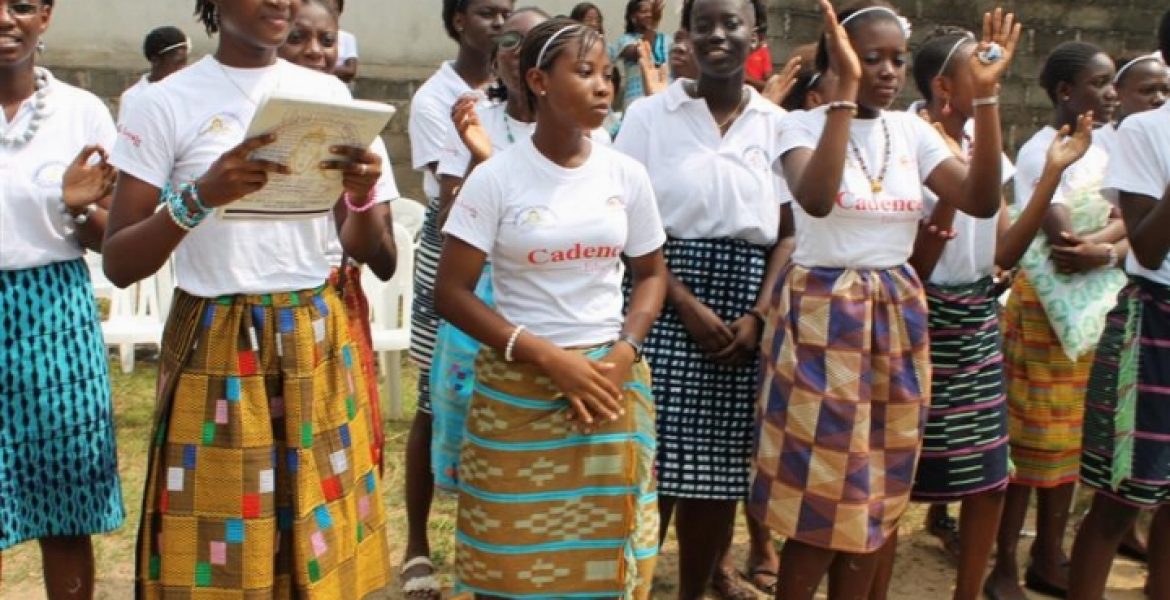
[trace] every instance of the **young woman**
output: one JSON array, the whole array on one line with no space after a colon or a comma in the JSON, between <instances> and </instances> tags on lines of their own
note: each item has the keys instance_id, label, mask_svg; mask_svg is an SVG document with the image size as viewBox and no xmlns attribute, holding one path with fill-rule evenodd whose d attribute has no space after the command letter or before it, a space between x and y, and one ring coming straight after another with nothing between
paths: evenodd
<instances>
[{"instance_id":1,"label":"young woman","mask_svg":"<svg viewBox=\"0 0 1170 600\"><path fill-rule=\"evenodd\" d=\"M1092 361L1092 350L1117 292L1124 283L1124 275L1114 267L1125 253L1124 224L1112 216L1113 209L1100 190L1110 156L1096 144L1066 170L1052 196L1043 221L1044 236L1037 238L1021 260L1022 273L1016 277L1004 314L1004 368L1009 418L1010 456L1015 469L1007 494L997 542L996 565L986 584L988 593L998 598L1022 598L1017 569L1016 550L1033 487L1038 491L1038 522L1024 585L1038 592L1063 595L1067 589L1068 568L1063 542L1075 484L1080 453L1085 390ZM1097 123L1109 123L1116 101L1112 60L1096 46L1081 42L1064 42L1052 50L1039 77L1054 106L1053 123L1040 131L1022 147L1017 157L1016 204L1023 209L1041 198L1034 188L1042 175L1046 152L1062 127L1076 127L1078 115L1091 112ZM1063 288L1063 294L1049 292Z\"/></svg>"},{"instance_id":2,"label":"young woman","mask_svg":"<svg viewBox=\"0 0 1170 600\"><path fill-rule=\"evenodd\" d=\"M1095 491L1092 506L1079 531L1073 549L1068 598L1076 600L1099 599L1104 592L1114 553L1141 510L1157 510L1149 537L1147 598L1170 598L1170 506L1170 367L1170 238L1165 233L1170 225L1170 202L1165 201L1170 184L1170 166L1164 150L1170 145L1170 128L1166 125L1167 107L1128 117L1118 133L1118 144L1103 186L1117 195L1132 247L1125 265L1131 282L1120 294L1098 348L1087 395L1081 473L1083 483ZM1162 16L1158 38L1164 56L1170 50L1170 11Z\"/></svg>"},{"instance_id":3,"label":"young woman","mask_svg":"<svg viewBox=\"0 0 1170 600\"><path fill-rule=\"evenodd\" d=\"M276 53L287 37L299 1L247 0L217 3L199 0L195 10L210 33L220 32L216 52L150 89L124 124L112 161L121 170L105 243L104 266L109 280L125 286L158 270L173 254L178 289L163 339L155 425L138 539L136 590L143 597L214 587L227 593L315 597L361 597L381 590L389 580L389 557L379 471L369 449L371 432L367 387L340 297L326 282L331 268L323 252L330 229L327 217L273 221L241 221L210 217L210 213L264 187L271 173L288 173L287 167L249 156L277 138L271 134L244 140L246 128L264 96L282 93L344 101L351 96L339 79L281 61ZM385 230L387 206L375 198L384 159L367 148L332 147L335 158L321 164L342 179L349 213L339 234L345 252L364 263L393 250Z\"/></svg>"},{"instance_id":4,"label":"young woman","mask_svg":"<svg viewBox=\"0 0 1170 600\"><path fill-rule=\"evenodd\" d=\"M513 6L513 0L443 0L442 15L446 34L460 46L456 59L445 63L421 86L412 99L408 126L414 169L423 173L423 190L429 205L416 258L410 356L419 367L418 406L406 445L405 458L405 489L408 535L401 578L410 600L440 600L440 589L431 560L427 526L434 485L430 460L432 433L430 387L430 368L439 321L434 307L433 292L435 274L442 242L438 222L440 188L436 170L452 136L451 111L459 96L470 93L480 93L493 82L491 58L494 42Z\"/></svg>"},{"instance_id":5,"label":"young woman","mask_svg":"<svg viewBox=\"0 0 1170 600\"><path fill-rule=\"evenodd\" d=\"M90 535L116 530L125 519L118 470L107 360L89 273L82 257L86 249L100 251L114 173L106 162L106 150L115 142L116 132L108 110L94 95L56 80L49 71L35 65L39 40L51 23L53 1L0 2L0 87L0 162L6 165L0 189L0 415L0 552L29 540L39 541L48 598L93 597L94 561Z\"/></svg>"},{"instance_id":6,"label":"young woman","mask_svg":"<svg viewBox=\"0 0 1170 600\"><path fill-rule=\"evenodd\" d=\"M764 336L755 471L749 506L754 515L787 539L782 554L777 598L812 598L827 571L831 598L861 598L869 592L878 558L908 504L929 400L930 366L925 297L921 283L909 265L921 212L923 185L938 196L941 202L977 217L992 217L1001 206L1001 144L997 89L1019 39L1019 24L999 10L984 17L984 39L970 65L975 104L975 134L980 140L968 165L954 156L937 132L915 115L888 111L904 82L909 28L894 10L883 4L843 12L840 21L828 0L822 0L826 30L818 56L818 67L831 67L838 77L835 94L824 108L788 116L780 132L781 166L795 198L796 242L792 263L773 292Z\"/></svg>"},{"instance_id":7,"label":"young woman","mask_svg":"<svg viewBox=\"0 0 1170 600\"><path fill-rule=\"evenodd\" d=\"M698 79L677 79L668 89L630 107L615 147L647 166L668 237L664 252L671 276L666 309L646 340L645 355L655 368L654 395L657 409L659 505L663 540L674 515L680 546L679 599L701 599L712 579L721 597L750 598L753 594L737 587L735 572L715 571L729 546L739 501L747 496L754 420L752 409L758 374L756 351L771 288L791 251L792 219L781 219L779 181L770 167L778 157L777 138L784 112L745 83L744 63L751 48L756 10L751 0L696 0L683 3L682 18L698 67Z\"/></svg>"},{"instance_id":8,"label":"young woman","mask_svg":"<svg viewBox=\"0 0 1170 600\"><path fill-rule=\"evenodd\" d=\"M647 69L640 63L645 59L651 71L655 71L667 62L670 43L670 38L665 33L658 31L662 16L664 0L628 0L624 16L625 30L615 45L617 58L624 62L624 78L619 96L620 106L615 106L615 110L622 112L635 100L647 95L644 74Z\"/></svg>"},{"instance_id":9,"label":"young woman","mask_svg":"<svg viewBox=\"0 0 1170 600\"><path fill-rule=\"evenodd\" d=\"M603 14L598 6L591 2L581 2L574 6L570 13L570 18L593 28L603 35L605 34L604 25L604 18Z\"/></svg>"},{"instance_id":10,"label":"young woman","mask_svg":"<svg viewBox=\"0 0 1170 600\"><path fill-rule=\"evenodd\" d=\"M182 30L172 26L164 26L152 30L145 38L143 49L144 56L150 64L150 71L142 76L135 84L122 93L118 106L118 122L122 121L136 98L152 85L181 69L187 65L190 46L190 41Z\"/></svg>"},{"instance_id":11,"label":"young woman","mask_svg":"<svg viewBox=\"0 0 1170 600\"><path fill-rule=\"evenodd\" d=\"M1067 126L1050 145L1036 195L1013 225L1005 201L996 217L979 219L958 213L924 189L928 224L920 231L910 263L926 283L932 368L931 400L920 458L911 499L936 505L961 501L961 526L957 530L958 574L953 598L974 600L980 596L1008 481L1007 418L1003 383L997 276L1014 268L1041 227L1051 195L1065 169L1083 155L1090 145L1092 121L1089 114L1080 120L1075 138L1070 139ZM955 145L963 162L979 142L971 137L975 95L970 65L978 44L972 32L944 30L928 38L914 55L913 77L924 100L922 111ZM1011 162L1004 156L1001 174L1005 184L1015 172ZM878 588L892 575L893 560L883 563Z\"/></svg>"},{"instance_id":12,"label":"young woman","mask_svg":"<svg viewBox=\"0 0 1170 600\"><path fill-rule=\"evenodd\" d=\"M1113 83L1118 98L1114 123L1103 127L1094 134L1094 142L1112 156L1115 150L1117 129L1128 116L1160 108L1170 96L1170 73L1160 53L1137 55L1115 60L1117 70Z\"/></svg>"},{"instance_id":13,"label":"young woman","mask_svg":"<svg viewBox=\"0 0 1170 600\"><path fill-rule=\"evenodd\" d=\"M660 249L664 236L646 171L631 159L589 140L586 133L602 125L612 99L608 57L601 36L588 26L560 17L540 24L526 35L519 57L537 122L535 133L483 163L468 178L444 228L446 236L436 291L441 316L486 346L478 360L461 466L456 568L461 586L482 598L569 597L648 598L656 553L657 517L653 474L654 411L648 367L640 359L642 341L662 307L667 276ZM490 309L474 293L487 259L492 261L497 310ZM621 284L624 259L629 265L634 290L623 320Z\"/></svg>"}]
</instances>

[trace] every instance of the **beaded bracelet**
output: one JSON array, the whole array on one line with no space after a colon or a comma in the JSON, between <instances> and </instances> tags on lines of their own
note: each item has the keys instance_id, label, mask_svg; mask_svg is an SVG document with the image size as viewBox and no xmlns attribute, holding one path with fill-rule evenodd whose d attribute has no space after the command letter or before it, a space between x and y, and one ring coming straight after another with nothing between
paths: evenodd
<instances>
[{"instance_id":1,"label":"beaded bracelet","mask_svg":"<svg viewBox=\"0 0 1170 600\"><path fill-rule=\"evenodd\" d=\"M949 241L955 239L958 234L953 228L941 229L935 224L927 222L924 222L927 232L945 241Z\"/></svg>"},{"instance_id":2,"label":"beaded bracelet","mask_svg":"<svg viewBox=\"0 0 1170 600\"><path fill-rule=\"evenodd\" d=\"M362 213L371 209L376 203L375 192L374 188L371 187L366 199L366 203L362 205L355 205L352 200L352 195L348 191L343 194L343 200L348 210L357 213Z\"/></svg>"},{"instance_id":3,"label":"beaded bracelet","mask_svg":"<svg viewBox=\"0 0 1170 600\"><path fill-rule=\"evenodd\" d=\"M188 232L199 224L212 212L200 203L196 203L201 207L195 212L191 212L185 202L183 197L185 193L191 193L192 184L184 184L177 190L168 183L162 191L162 203L166 205L170 218L181 228Z\"/></svg>"},{"instance_id":4,"label":"beaded bracelet","mask_svg":"<svg viewBox=\"0 0 1170 600\"><path fill-rule=\"evenodd\" d=\"M505 361L510 363L514 361L513 353L515 346L520 335L526 328L523 324L515 327L508 340L505 350Z\"/></svg>"}]
</instances>

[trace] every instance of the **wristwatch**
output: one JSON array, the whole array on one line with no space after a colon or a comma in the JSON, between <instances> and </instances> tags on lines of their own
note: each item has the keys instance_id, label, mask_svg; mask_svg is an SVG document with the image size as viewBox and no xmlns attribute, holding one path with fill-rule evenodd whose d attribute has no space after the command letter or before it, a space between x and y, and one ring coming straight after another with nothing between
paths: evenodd
<instances>
[{"instance_id":1,"label":"wristwatch","mask_svg":"<svg viewBox=\"0 0 1170 600\"><path fill-rule=\"evenodd\" d=\"M74 214L70 211L69 215L75 225L80 226L84 225L97 210L96 206L93 204L88 204L83 212Z\"/></svg>"},{"instance_id":2,"label":"wristwatch","mask_svg":"<svg viewBox=\"0 0 1170 600\"><path fill-rule=\"evenodd\" d=\"M642 342L632 335L623 331L619 336L617 341L626 343L634 349L635 353L635 362L640 362L643 357L643 349Z\"/></svg>"}]
</instances>

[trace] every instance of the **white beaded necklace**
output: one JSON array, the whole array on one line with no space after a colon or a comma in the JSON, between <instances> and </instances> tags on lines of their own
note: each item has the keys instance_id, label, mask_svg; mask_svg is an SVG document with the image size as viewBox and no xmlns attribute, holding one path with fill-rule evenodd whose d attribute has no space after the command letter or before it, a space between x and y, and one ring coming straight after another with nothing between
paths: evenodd
<instances>
[{"instance_id":1,"label":"white beaded necklace","mask_svg":"<svg viewBox=\"0 0 1170 600\"><path fill-rule=\"evenodd\" d=\"M45 98L48 94L48 71L36 67L34 76L35 82L35 91L32 99L34 111L30 121L23 132L9 134L5 132L0 134L0 146L18 148L28 144L33 139L40 128L42 123L47 115Z\"/></svg>"}]
</instances>

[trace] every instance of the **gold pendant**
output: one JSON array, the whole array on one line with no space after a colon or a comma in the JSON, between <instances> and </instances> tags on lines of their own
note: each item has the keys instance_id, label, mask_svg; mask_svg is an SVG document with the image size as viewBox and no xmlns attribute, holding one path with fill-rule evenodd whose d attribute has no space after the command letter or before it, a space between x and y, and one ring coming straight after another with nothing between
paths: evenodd
<instances>
[{"instance_id":1,"label":"gold pendant","mask_svg":"<svg viewBox=\"0 0 1170 600\"><path fill-rule=\"evenodd\" d=\"M883 185L881 181L871 181L871 189L874 194L878 194L882 193L883 189Z\"/></svg>"}]
</instances>

